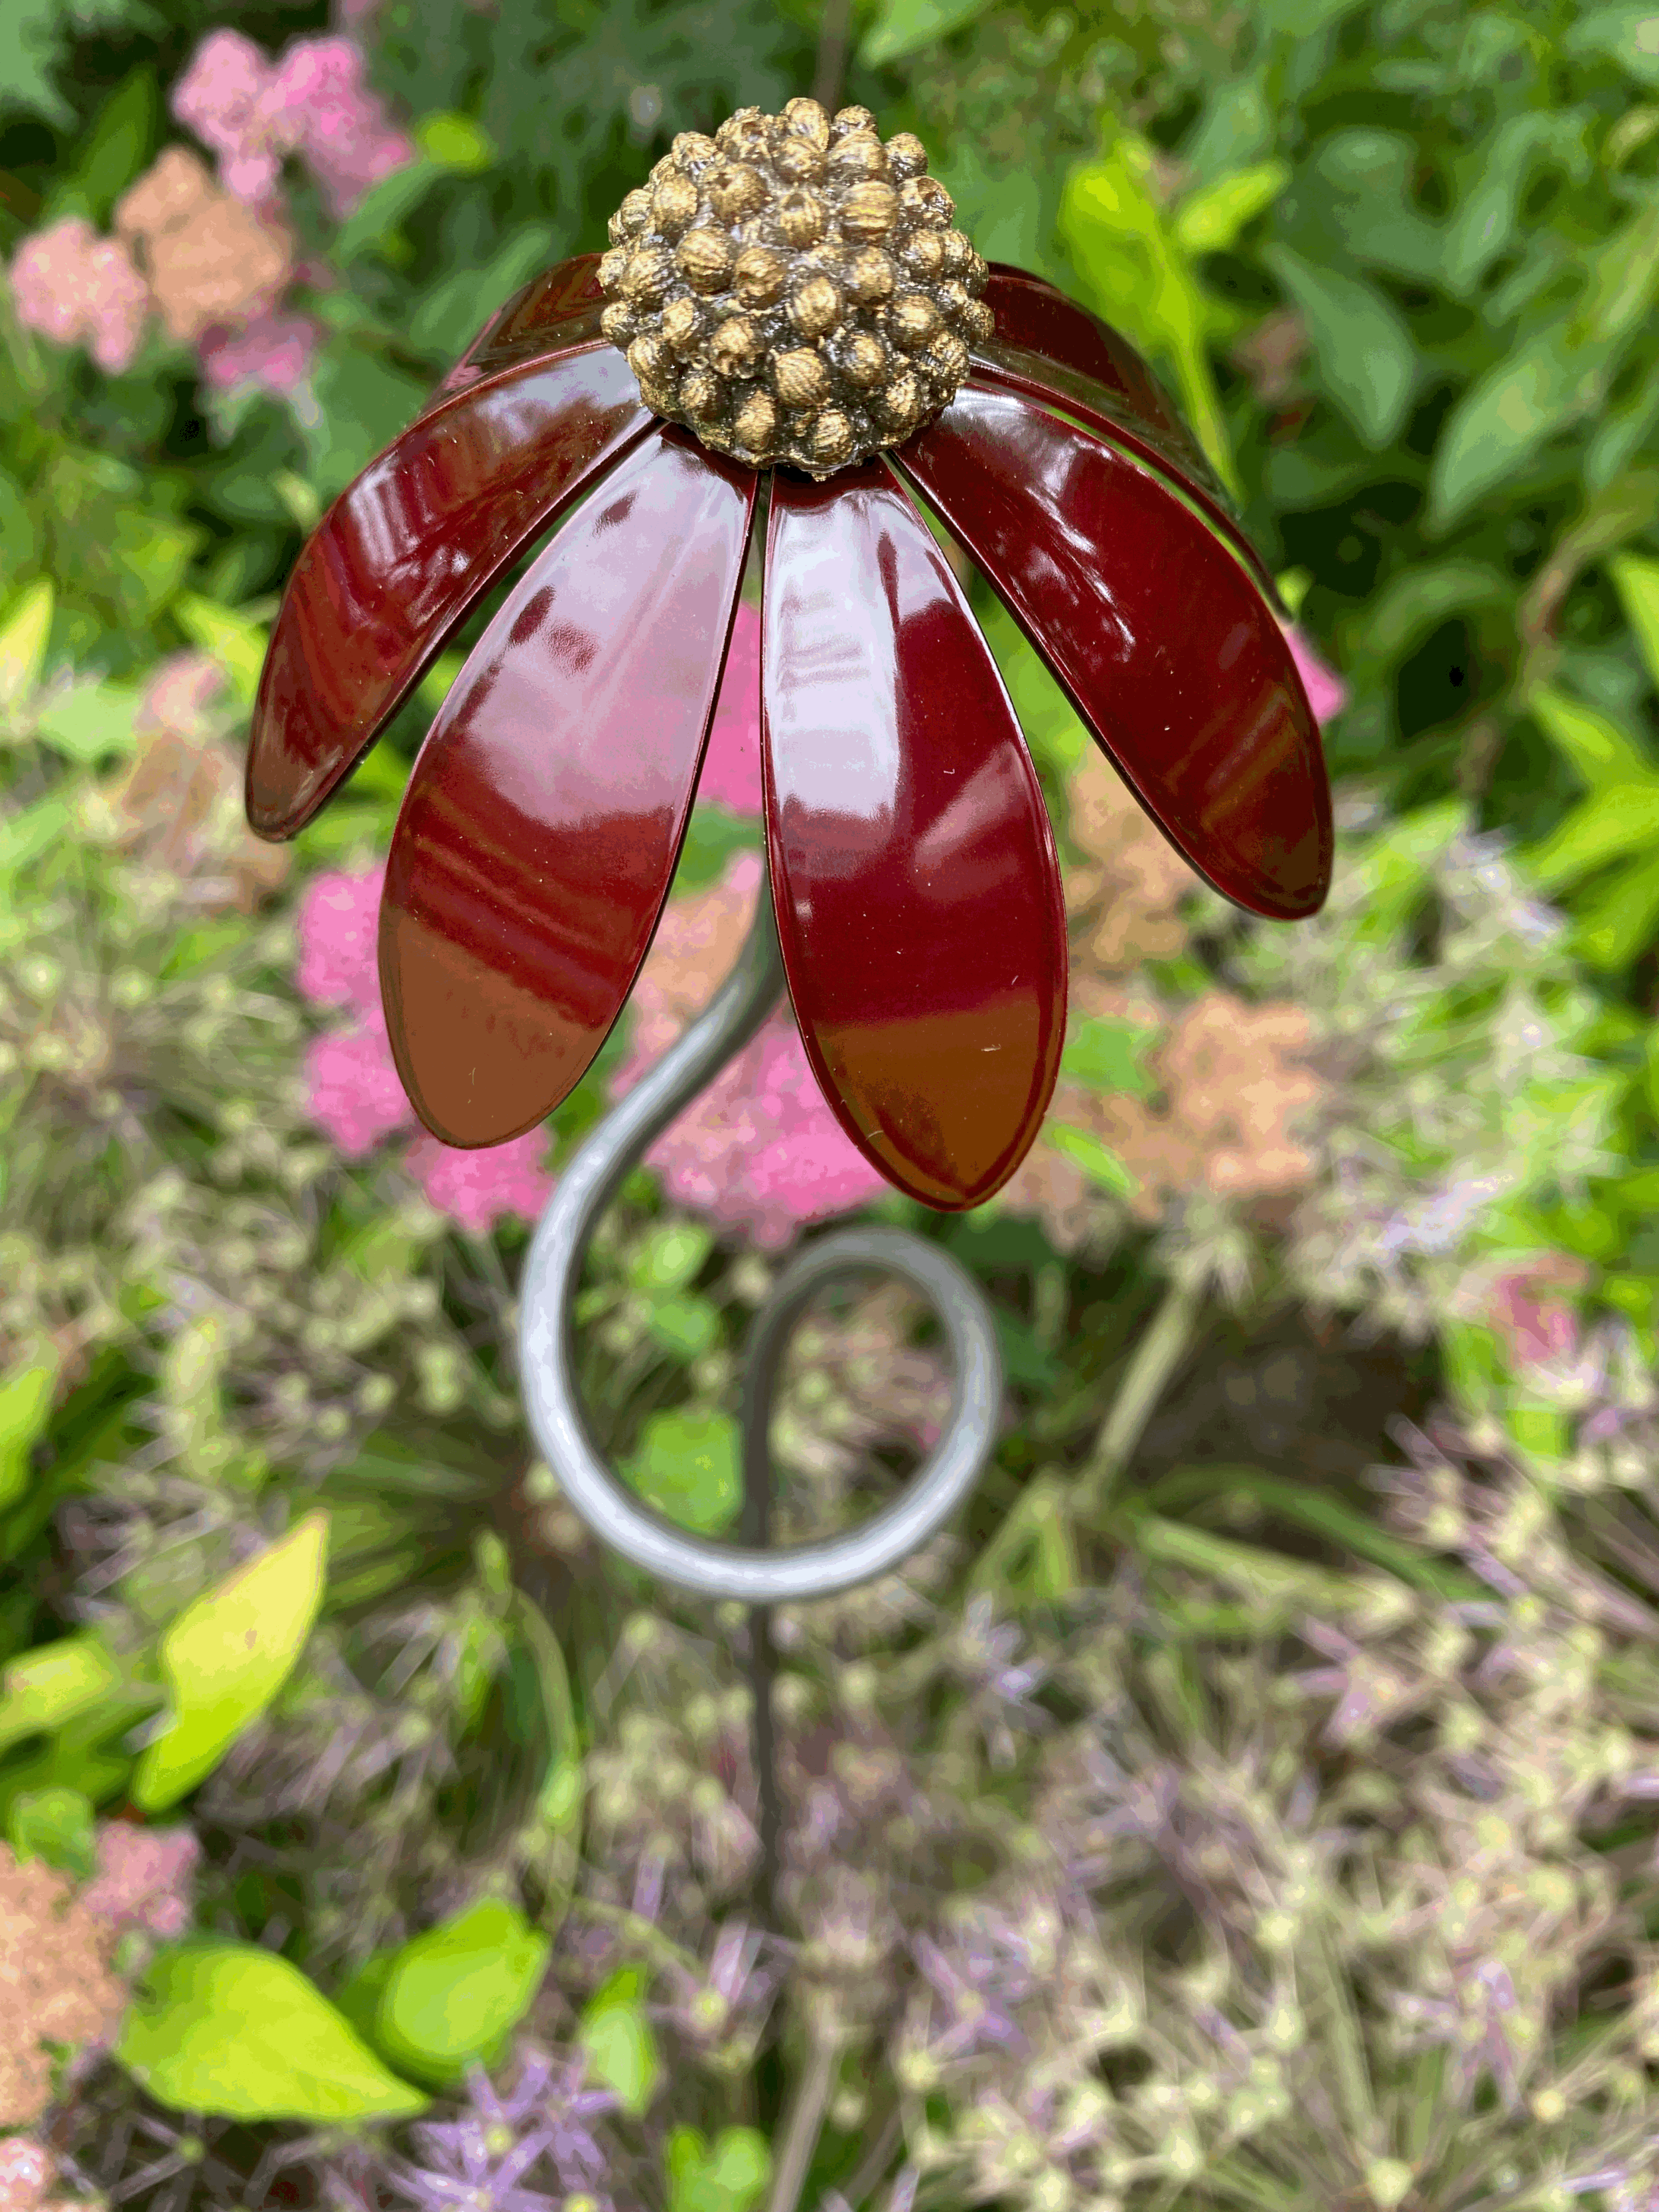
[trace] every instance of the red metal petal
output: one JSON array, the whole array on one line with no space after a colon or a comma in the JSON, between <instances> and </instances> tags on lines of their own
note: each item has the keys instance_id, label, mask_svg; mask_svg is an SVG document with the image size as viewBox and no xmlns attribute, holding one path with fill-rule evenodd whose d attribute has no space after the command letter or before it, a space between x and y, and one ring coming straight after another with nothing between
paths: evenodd
<instances>
[{"instance_id":1,"label":"red metal petal","mask_svg":"<svg viewBox=\"0 0 1659 2212\"><path fill-rule=\"evenodd\" d=\"M1292 920L1317 911L1328 890L1332 858L1331 799L1318 732L1282 631L1248 574L1200 520L1145 469L1020 396L969 382L947 410L894 456L981 566L1137 795L1183 857L1237 903L1266 916Z\"/></svg>"},{"instance_id":2,"label":"red metal petal","mask_svg":"<svg viewBox=\"0 0 1659 2212\"><path fill-rule=\"evenodd\" d=\"M1271 603L1279 602L1274 580L1240 525L1230 496L1184 422L1136 350L1115 331L1042 280L995 264L984 295L998 317L996 336L973 348L974 371L981 380L1018 392L1073 416L1167 471L1205 511L1251 566Z\"/></svg>"},{"instance_id":3,"label":"red metal petal","mask_svg":"<svg viewBox=\"0 0 1659 2212\"><path fill-rule=\"evenodd\" d=\"M514 372L458 395L410 428L338 497L301 552L274 628L253 716L246 774L247 817L261 836L289 838L311 819L390 718L449 635L507 565L650 428L631 371L616 349L602 344Z\"/></svg>"},{"instance_id":4,"label":"red metal petal","mask_svg":"<svg viewBox=\"0 0 1659 2212\"><path fill-rule=\"evenodd\" d=\"M1125 337L1042 277L1009 264L992 263L983 298L995 315L998 341L1069 368L1101 384L1142 422L1185 453L1190 465L1213 483L1212 471L1173 402L1137 349Z\"/></svg>"},{"instance_id":5,"label":"red metal petal","mask_svg":"<svg viewBox=\"0 0 1659 2212\"><path fill-rule=\"evenodd\" d=\"M1039 786L992 657L936 541L911 503L878 462L845 471L822 485L779 471L773 481L765 583L763 690L769 862L787 976L805 1047L823 1093L852 1139L885 1177L933 1207L952 1211L981 1203L1012 1175L1034 1139L1055 1083L1065 1023L1066 938L1057 858Z\"/></svg>"},{"instance_id":6,"label":"red metal petal","mask_svg":"<svg viewBox=\"0 0 1659 2212\"><path fill-rule=\"evenodd\" d=\"M426 412L447 396L521 362L599 336L599 317L605 301L598 280L599 254L588 253L562 261L524 287L489 319L459 361L435 388Z\"/></svg>"},{"instance_id":7,"label":"red metal petal","mask_svg":"<svg viewBox=\"0 0 1659 2212\"><path fill-rule=\"evenodd\" d=\"M618 1015L652 937L681 844L737 605L758 479L672 431L648 440L539 556L496 616L454 685L417 759L391 846L381 908L379 964L392 1045L410 1099L427 1127L450 1145L473 1147L502 1142L544 1119L579 1081Z\"/></svg>"}]
</instances>

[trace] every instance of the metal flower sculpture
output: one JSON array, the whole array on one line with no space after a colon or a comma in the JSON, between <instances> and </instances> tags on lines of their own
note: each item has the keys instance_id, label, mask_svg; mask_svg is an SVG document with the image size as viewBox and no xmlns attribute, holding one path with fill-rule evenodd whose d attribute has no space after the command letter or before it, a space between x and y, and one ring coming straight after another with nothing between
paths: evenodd
<instances>
[{"instance_id":1,"label":"metal flower sculpture","mask_svg":"<svg viewBox=\"0 0 1659 2212\"><path fill-rule=\"evenodd\" d=\"M416 760L391 847L380 926L382 994L398 1070L422 1121L452 1146L495 1145L540 1122L577 1084L622 1011L662 910L690 810L762 491L767 490L763 664L765 806L772 896L790 998L815 1073L848 1135L890 1182L937 1209L976 1206L1009 1177L1034 1139L1054 1085L1065 1024L1066 936L1056 852L1035 772L997 670L925 510L981 569L1146 810L1191 866L1243 908L1288 921L1322 905L1332 863L1330 800L1316 724L1273 608L1273 586L1192 439L1133 349L1045 282L977 256L914 137L880 137L868 110L793 100L777 118L744 109L711 137L684 133L611 222L611 250L553 268L495 317L417 419L335 502L301 553L276 625L255 713L247 778L248 818L264 836L290 838L320 809L492 581L581 501L532 560L466 661Z\"/></svg>"}]
</instances>

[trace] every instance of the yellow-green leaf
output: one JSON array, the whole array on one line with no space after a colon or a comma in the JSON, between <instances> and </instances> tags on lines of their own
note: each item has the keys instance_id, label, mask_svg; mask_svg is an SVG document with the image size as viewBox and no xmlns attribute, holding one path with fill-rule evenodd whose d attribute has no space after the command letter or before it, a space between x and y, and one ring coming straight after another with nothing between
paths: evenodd
<instances>
[{"instance_id":1,"label":"yellow-green leaf","mask_svg":"<svg viewBox=\"0 0 1659 2212\"><path fill-rule=\"evenodd\" d=\"M390 1960L377 2008L374 2041L389 2061L406 2074L438 2087L459 2078L470 2061L491 2056L531 2004L540 1985L550 1947L547 1936L532 1929L519 1910L500 1899L483 1899L410 1941Z\"/></svg>"},{"instance_id":2,"label":"yellow-green leaf","mask_svg":"<svg viewBox=\"0 0 1659 2212\"><path fill-rule=\"evenodd\" d=\"M284 2119L335 2121L406 2117L425 2110L428 2098L387 2070L339 2013L295 1966L260 1946L209 1940L167 1948L149 1966L118 2046L117 2057L145 2090L168 2108L255 2122Z\"/></svg>"},{"instance_id":3,"label":"yellow-green leaf","mask_svg":"<svg viewBox=\"0 0 1659 2212\"><path fill-rule=\"evenodd\" d=\"M45 660L55 605L55 587L49 578L40 578L26 586L0 631L0 707L10 707L27 698L39 683Z\"/></svg>"},{"instance_id":4,"label":"yellow-green leaf","mask_svg":"<svg viewBox=\"0 0 1659 2212\"><path fill-rule=\"evenodd\" d=\"M1653 685L1659 690L1659 561L1643 556L1624 554L1609 563L1613 578Z\"/></svg>"},{"instance_id":5,"label":"yellow-green leaf","mask_svg":"<svg viewBox=\"0 0 1659 2212\"><path fill-rule=\"evenodd\" d=\"M94 1637L87 1635L58 1639L34 1649L9 1662L0 1673L0 1750L31 1735L52 1730L83 1714L120 1684L120 1670L113 1657Z\"/></svg>"},{"instance_id":6,"label":"yellow-green leaf","mask_svg":"<svg viewBox=\"0 0 1659 2212\"><path fill-rule=\"evenodd\" d=\"M15 1365L0 1384L0 1510L3 1510L22 1495L27 1485L31 1449L43 1432L52 1410L58 1370L56 1358L44 1347Z\"/></svg>"},{"instance_id":7,"label":"yellow-green leaf","mask_svg":"<svg viewBox=\"0 0 1659 2212\"><path fill-rule=\"evenodd\" d=\"M246 707L253 704L268 642L267 629L240 612L194 594L181 593L173 600L172 612L193 641L223 666L238 701Z\"/></svg>"},{"instance_id":8,"label":"yellow-green leaf","mask_svg":"<svg viewBox=\"0 0 1659 2212\"><path fill-rule=\"evenodd\" d=\"M1056 1150L1074 1160L1094 1184L1115 1196L1130 1196L1137 1188L1136 1180L1125 1164L1102 1142L1091 1134L1065 1123L1051 1122L1045 1132L1048 1142Z\"/></svg>"},{"instance_id":9,"label":"yellow-green leaf","mask_svg":"<svg viewBox=\"0 0 1659 2212\"><path fill-rule=\"evenodd\" d=\"M1231 248L1246 226L1275 201L1290 182L1292 172L1287 162L1272 159L1224 175L1189 193L1175 213L1174 233L1183 250L1190 255L1224 252Z\"/></svg>"},{"instance_id":10,"label":"yellow-green leaf","mask_svg":"<svg viewBox=\"0 0 1659 2212\"><path fill-rule=\"evenodd\" d=\"M1659 835L1659 781L1607 783L1571 811L1552 836L1522 858L1539 887L1552 892L1567 886L1599 867L1650 845Z\"/></svg>"},{"instance_id":11,"label":"yellow-green leaf","mask_svg":"<svg viewBox=\"0 0 1659 2212\"><path fill-rule=\"evenodd\" d=\"M1528 700L1528 709L1560 752L1594 792L1614 784L1659 783L1659 769L1648 759L1638 742L1605 716L1552 688L1540 687Z\"/></svg>"},{"instance_id":12,"label":"yellow-green leaf","mask_svg":"<svg viewBox=\"0 0 1659 2212\"><path fill-rule=\"evenodd\" d=\"M172 1805L204 1778L245 1728L264 1711L293 1670L313 1624L323 1594L328 1514L319 1510L306 1516L289 1534L184 1611L162 1638L158 1654L160 1669L172 1695L173 1725L146 1748L133 1781L133 1802L148 1811Z\"/></svg>"}]
</instances>

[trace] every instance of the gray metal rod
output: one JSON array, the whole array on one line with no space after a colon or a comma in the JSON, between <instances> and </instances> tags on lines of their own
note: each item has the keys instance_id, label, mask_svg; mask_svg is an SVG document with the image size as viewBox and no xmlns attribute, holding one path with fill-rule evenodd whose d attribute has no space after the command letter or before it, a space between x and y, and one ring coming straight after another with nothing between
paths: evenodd
<instances>
[{"instance_id":1,"label":"gray metal rod","mask_svg":"<svg viewBox=\"0 0 1659 2212\"><path fill-rule=\"evenodd\" d=\"M571 1505L599 1538L634 1564L669 1583L705 1597L762 1607L838 1593L888 1573L930 1539L969 1494L994 1451L1002 1393L1002 1369L991 1310L974 1279L941 1249L904 1231L878 1226L850 1228L815 1242L785 1272L751 1329L743 1414L746 1544L727 1544L683 1531L639 1499L596 1451L577 1399L572 1312L587 1245L607 1203L656 1138L759 1030L781 996L785 976L765 879L755 921L736 966L708 1008L589 1136L566 1169L534 1234L520 1282L520 1377L532 1434ZM873 1270L897 1273L928 1300L945 1330L955 1371L951 1411L942 1437L900 1497L855 1528L836 1537L775 1550L764 1544L772 1477L766 1434L777 1370L790 1332L809 1298L831 1278Z\"/></svg>"}]
</instances>

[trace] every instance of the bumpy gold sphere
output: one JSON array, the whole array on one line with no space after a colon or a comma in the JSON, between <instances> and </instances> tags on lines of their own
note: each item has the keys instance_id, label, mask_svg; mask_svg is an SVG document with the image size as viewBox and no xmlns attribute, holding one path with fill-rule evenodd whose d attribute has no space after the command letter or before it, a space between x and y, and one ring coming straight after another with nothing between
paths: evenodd
<instances>
[{"instance_id":1,"label":"bumpy gold sphere","mask_svg":"<svg viewBox=\"0 0 1659 2212\"><path fill-rule=\"evenodd\" d=\"M600 259L604 335L625 352L648 407L689 428L707 446L756 469L785 464L820 478L906 439L951 401L967 374L970 345L992 336L994 319L981 298L988 265L952 224L953 205L913 134L881 138L868 109L847 106L831 118L815 100L795 98L775 117L749 107L730 117L712 137L684 132L610 222L611 250Z\"/></svg>"}]
</instances>

